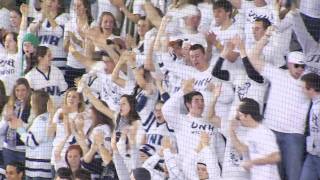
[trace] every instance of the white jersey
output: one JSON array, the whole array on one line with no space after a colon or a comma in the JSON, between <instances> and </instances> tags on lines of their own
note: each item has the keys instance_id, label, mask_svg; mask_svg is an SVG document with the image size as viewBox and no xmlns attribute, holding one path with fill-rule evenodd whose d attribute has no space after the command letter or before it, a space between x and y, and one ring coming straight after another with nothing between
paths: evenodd
<instances>
[{"instance_id":1,"label":"white jersey","mask_svg":"<svg viewBox=\"0 0 320 180\"><path fill-rule=\"evenodd\" d=\"M28 130L28 132L24 132L20 134L20 139L25 143L26 147L26 167L28 167L26 170L26 175L30 177L35 177L52 178L50 161L52 149L53 148L52 143L52 139L47 136L47 131L49 120L49 115L47 112L36 117L33 122L31 126Z\"/></svg>"},{"instance_id":2,"label":"white jersey","mask_svg":"<svg viewBox=\"0 0 320 180\"><path fill-rule=\"evenodd\" d=\"M77 24L76 19L78 18L72 18L65 24L64 39L68 36L68 32L70 32L74 34L76 38L82 41L84 41L80 35L79 34L77 30L78 25ZM67 65L73 68L79 69L83 69L85 68L83 64L82 64L69 52L67 56L67 61L66 65ZM84 48L81 48L79 45L75 44L70 38L70 43L72 43L75 47L78 52L83 53L84 53Z\"/></svg>"},{"instance_id":3,"label":"white jersey","mask_svg":"<svg viewBox=\"0 0 320 180\"><path fill-rule=\"evenodd\" d=\"M119 86L111 80L111 74L101 73L97 73L98 79L99 77L102 83L102 87L100 91L101 100L107 103L110 109L111 109L114 111L118 111L119 109L120 99L123 94L124 89Z\"/></svg>"},{"instance_id":4,"label":"white jersey","mask_svg":"<svg viewBox=\"0 0 320 180\"><path fill-rule=\"evenodd\" d=\"M28 81L30 85L31 88L35 90L43 90L47 92L53 99L55 105L58 107L61 105L64 91L68 88L67 84L61 71L56 67L52 65L51 65L47 74L46 74L40 70L36 67L35 67L25 75L25 77Z\"/></svg>"},{"instance_id":5,"label":"white jersey","mask_svg":"<svg viewBox=\"0 0 320 180\"><path fill-rule=\"evenodd\" d=\"M248 1L242 0L241 3L242 3L241 8L239 11L242 15L244 19L244 28L246 39L246 45L249 45L254 43L254 39L252 29L255 19L260 18L265 18L269 20L272 24L274 21L274 16L273 5L271 4L268 5L268 4L262 7L256 7L252 1Z\"/></svg>"},{"instance_id":6,"label":"white jersey","mask_svg":"<svg viewBox=\"0 0 320 180\"><path fill-rule=\"evenodd\" d=\"M258 127L254 128L248 128L248 132L246 135L244 139L244 143L248 146L249 154L251 160L260 159L265 157L271 154L276 152L280 153L280 151L277 143L275 134L269 129L263 125L259 125ZM268 164L264 165L253 165L252 169L250 171L251 179L254 180L258 180L256 179L263 180L280 180L278 169L276 164Z\"/></svg>"},{"instance_id":7,"label":"white jersey","mask_svg":"<svg viewBox=\"0 0 320 180\"><path fill-rule=\"evenodd\" d=\"M62 113L62 109L58 109L55 114L53 118L53 123L57 124L56 125L56 135L53 141L53 150L51 156L51 164L54 165L56 170L61 167L67 167L67 165L64 158L65 156L66 151L71 144L75 144L76 142L75 138L74 136L70 136L64 145L60 155L62 159L58 160L55 157L55 152L57 148L58 145L64 140L65 136L65 131L64 124L62 119L60 119L60 114ZM91 120L87 109L86 111L85 111L81 113L84 117L84 123L83 132L86 134L91 125ZM71 121L79 114L78 112L74 112L68 114L69 121Z\"/></svg>"},{"instance_id":8,"label":"white jersey","mask_svg":"<svg viewBox=\"0 0 320 180\"><path fill-rule=\"evenodd\" d=\"M313 18L320 18L320 1L316 0L301 0L300 2L300 6L299 8L302 13L309 16Z\"/></svg>"},{"instance_id":9,"label":"white jersey","mask_svg":"<svg viewBox=\"0 0 320 180\"><path fill-rule=\"evenodd\" d=\"M64 27L65 24L68 20L68 15L66 14L61 14L55 18L55 20L58 25L56 28L53 28L47 19L43 22L38 32L37 33L38 36L40 41L40 45L49 47L52 52L53 60L53 64L60 69L64 70L64 68L66 64L66 59L65 59L67 56L65 52L63 47ZM36 20L35 22L39 21L40 20Z\"/></svg>"},{"instance_id":10,"label":"white jersey","mask_svg":"<svg viewBox=\"0 0 320 180\"><path fill-rule=\"evenodd\" d=\"M4 53L6 54L0 54L0 80L4 83L6 90L6 95L9 96L10 96L11 93L16 80L19 78L21 70L21 65L18 58L17 54L8 54Z\"/></svg>"}]
</instances>

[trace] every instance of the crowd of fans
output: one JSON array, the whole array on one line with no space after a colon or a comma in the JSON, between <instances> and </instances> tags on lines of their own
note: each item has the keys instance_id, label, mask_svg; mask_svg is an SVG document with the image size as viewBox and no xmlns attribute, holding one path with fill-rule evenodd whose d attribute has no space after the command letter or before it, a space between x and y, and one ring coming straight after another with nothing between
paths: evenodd
<instances>
[{"instance_id":1,"label":"crowd of fans","mask_svg":"<svg viewBox=\"0 0 320 180\"><path fill-rule=\"evenodd\" d=\"M0 57L0 179L17 180L23 179L30 180L64 179L71 180L174 180L320 180L320 0L111 0L29 0L26 4L16 1L16 6L8 7L3 5L4 1L0 2L0 32L1 36Z\"/></svg>"}]
</instances>

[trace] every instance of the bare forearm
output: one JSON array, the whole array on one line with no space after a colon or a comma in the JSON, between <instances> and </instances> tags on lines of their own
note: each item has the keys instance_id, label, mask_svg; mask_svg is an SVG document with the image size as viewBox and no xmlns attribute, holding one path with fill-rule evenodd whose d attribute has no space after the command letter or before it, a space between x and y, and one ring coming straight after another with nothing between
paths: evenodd
<instances>
[{"instance_id":1,"label":"bare forearm","mask_svg":"<svg viewBox=\"0 0 320 180\"><path fill-rule=\"evenodd\" d=\"M281 159L280 154L279 152L274 152L276 153L273 153L263 158L260 158L251 160L254 165L259 165L274 164L278 163Z\"/></svg>"}]
</instances>

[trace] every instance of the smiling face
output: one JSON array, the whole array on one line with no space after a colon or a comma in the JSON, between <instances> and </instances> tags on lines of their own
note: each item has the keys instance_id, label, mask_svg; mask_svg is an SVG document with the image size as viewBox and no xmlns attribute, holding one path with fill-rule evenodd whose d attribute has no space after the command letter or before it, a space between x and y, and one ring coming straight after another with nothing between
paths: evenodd
<instances>
[{"instance_id":1,"label":"smiling face","mask_svg":"<svg viewBox=\"0 0 320 180\"><path fill-rule=\"evenodd\" d=\"M191 114L198 117L202 115L204 108L204 104L205 106L203 96L199 95L194 95L192 98L191 102L186 104L189 110L190 114Z\"/></svg>"},{"instance_id":2,"label":"smiling face","mask_svg":"<svg viewBox=\"0 0 320 180\"><path fill-rule=\"evenodd\" d=\"M191 64L192 62L193 67L200 71L202 71L207 65L205 54L199 49L195 49L197 50L192 50L189 52L190 56Z\"/></svg>"},{"instance_id":3,"label":"smiling face","mask_svg":"<svg viewBox=\"0 0 320 180\"><path fill-rule=\"evenodd\" d=\"M288 69L291 75L294 79L299 79L302 75L303 74L305 69L305 65L296 64L292 63L288 63L288 65L287 63Z\"/></svg>"},{"instance_id":4,"label":"smiling face","mask_svg":"<svg viewBox=\"0 0 320 180\"><path fill-rule=\"evenodd\" d=\"M148 20L146 20L140 19L137 24L137 31L140 36L144 37L144 36L148 31L150 28L150 24Z\"/></svg>"},{"instance_id":5,"label":"smiling face","mask_svg":"<svg viewBox=\"0 0 320 180\"><path fill-rule=\"evenodd\" d=\"M21 85L17 85L15 89L15 95L19 101L23 101L27 98L28 94L28 90L26 86L23 84L19 84Z\"/></svg>"},{"instance_id":6,"label":"smiling face","mask_svg":"<svg viewBox=\"0 0 320 180\"><path fill-rule=\"evenodd\" d=\"M66 99L66 105L70 107L78 107L80 103L80 96L78 92L74 91L69 91L71 92L68 92Z\"/></svg>"},{"instance_id":7,"label":"smiling face","mask_svg":"<svg viewBox=\"0 0 320 180\"><path fill-rule=\"evenodd\" d=\"M103 15L100 26L101 27L103 31L112 32L115 27L114 26L115 22L113 17L110 15Z\"/></svg>"},{"instance_id":8,"label":"smiling face","mask_svg":"<svg viewBox=\"0 0 320 180\"><path fill-rule=\"evenodd\" d=\"M215 21L217 26L221 26L223 23L224 22L229 18L230 14L229 12L226 12L224 8L217 8L213 10Z\"/></svg>"},{"instance_id":9,"label":"smiling face","mask_svg":"<svg viewBox=\"0 0 320 180\"><path fill-rule=\"evenodd\" d=\"M123 116L128 116L131 108L129 103L126 97L121 97L120 100L120 115Z\"/></svg>"}]
</instances>

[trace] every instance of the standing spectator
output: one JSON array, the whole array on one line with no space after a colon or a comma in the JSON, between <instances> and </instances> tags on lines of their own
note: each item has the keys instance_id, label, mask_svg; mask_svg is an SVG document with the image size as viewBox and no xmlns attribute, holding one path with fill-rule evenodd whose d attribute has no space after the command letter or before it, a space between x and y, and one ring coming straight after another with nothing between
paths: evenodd
<instances>
[{"instance_id":1,"label":"standing spectator","mask_svg":"<svg viewBox=\"0 0 320 180\"><path fill-rule=\"evenodd\" d=\"M196 170L196 166L194 163L196 159L196 155L194 153L194 149L196 148L200 138L198 134L202 132L209 133L210 140L213 140L211 147L216 150L213 156L217 159L220 149L224 149L224 144L219 139L221 135L210 121L202 116L205 106L203 96L200 92L192 91L193 87L193 81L189 80L184 85L183 90L179 91L166 102L162 108L163 115L168 123L169 127L173 128L176 136L179 153L179 159L182 165L182 170L184 174L187 179L193 179L197 177ZM183 97L185 105L188 111L188 114L184 114L180 113L180 106L182 98ZM220 171L218 167L218 162L216 161L214 165L215 169L215 174L212 176L216 178L220 177Z\"/></svg>"},{"instance_id":2,"label":"standing spectator","mask_svg":"<svg viewBox=\"0 0 320 180\"><path fill-rule=\"evenodd\" d=\"M304 81L303 90L308 97L312 100L312 105L308 117L309 131L308 129L309 135L307 138L307 154L302 171L301 175L300 180L316 180L320 178L320 121L320 76L314 73L310 73L302 76L301 80Z\"/></svg>"},{"instance_id":3,"label":"standing spectator","mask_svg":"<svg viewBox=\"0 0 320 180\"><path fill-rule=\"evenodd\" d=\"M308 31L303 21L301 15L296 11L298 10L292 10L291 13L293 16L293 21L292 19L293 25L293 29L297 37L297 39L302 48L303 51L306 57L304 60L307 66L307 70L315 73L320 74L320 48L319 43L315 40L313 38Z\"/></svg>"},{"instance_id":4,"label":"standing spectator","mask_svg":"<svg viewBox=\"0 0 320 180\"><path fill-rule=\"evenodd\" d=\"M65 24L68 20L68 16L64 11L63 0L45 0L41 2L41 14L30 24L29 29L30 32L36 34L39 38L41 46L46 46L52 50L53 64L57 67L64 73L66 64L66 54L63 47L64 27Z\"/></svg>"},{"instance_id":5,"label":"standing spectator","mask_svg":"<svg viewBox=\"0 0 320 180\"><path fill-rule=\"evenodd\" d=\"M61 105L62 101L62 96L67 87L62 71L57 68L56 66L52 65L52 59L53 59L51 50L47 47L43 46L38 46L40 47L37 47L35 58L36 58L36 67L34 67L31 71L26 74L26 78L30 84L31 88L35 90L39 90L41 89L45 91L51 96L52 96L55 106L58 107Z\"/></svg>"},{"instance_id":6,"label":"standing spectator","mask_svg":"<svg viewBox=\"0 0 320 180\"><path fill-rule=\"evenodd\" d=\"M84 53L84 50L87 45L85 43L85 38L83 34L89 27L93 20L91 14L89 6L89 2L86 0L74 0L74 6L75 15L67 22L65 26L64 39L64 50L68 53L67 58L65 77L69 88L74 86L74 79L81 76L85 73L85 69L84 65L75 58L69 50L69 46L73 46L78 52Z\"/></svg>"},{"instance_id":7,"label":"standing spectator","mask_svg":"<svg viewBox=\"0 0 320 180\"><path fill-rule=\"evenodd\" d=\"M280 179L276 163L280 161L280 154L275 135L272 131L263 125L261 123L263 117L260 114L260 109L259 105L255 100L248 98L244 98L241 103L239 107L238 112L237 119L232 121L230 129L230 135L232 143L240 154L245 155L247 152L250 158L242 163L242 167L246 170L250 172L250 179L253 180L259 179L260 180L280 180ZM240 124L243 126L248 128L248 131L243 140L239 140L235 132L235 131Z\"/></svg>"},{"instance_id":8,"label":"standing spectator","mask_svg":"<svg viewBox=\"0 0 320 180\"><path fill-rule=\"evenodd\" d=\"M20 67L20 63L17 54L17 33L12 32L8 32L3 35L3 39L2 44L3 44L5 49L4 53L0 53L0 78L4 83L6 88L7 96L11 95L9 93L11 92L14 85L15 80L19 79L21 69Z\"/></svg>"},{"instance_id":9,"label":"standing spectator","mask_svg":"<svg viewBox=\"0 0 320 180\"><path fill-rule=\"evenodd\" d=\"M57 110L53 118L48 132L52 137L55 133L53 144L53 148L51 160L52 165L54 166L56 170L61 167L68 167L64 157L67 150L70 145L77 143L75 138L70 129L69 122L73 121L79 114L84 115L85 120L83 126L83 131L86 133L91 125L90 119L86 116L84 100L82 94L77 92L75 88L69 88L65 93L62 107Z\"/></svg>"},{"instance_id":10,"label":"standing spectator","mask_svg":"<svg viewBox=\"0 0 320 180\"><path fill-rule=\"evenodd\" d=\"M303 52L293 52L289 53L287 67L288 65L288 71L271 65L260 59L260 55L263 48L271 34L271 27L265 35L262 39L261 39L251 55L249 55L249 59L256 71L257 71L271 82L271 86L267 103L268 103L265 112L265 119L262 123L275 132L280 149L282 160L279 166L279 171L281 178L287 178L290 180L298 180L301 173L303 163L304 147L305 139L304 135L305 127L305 119L308 109L309 101L301 89L301 80L300 80L305 68Z\"/></svg>"},{"instance_id":11,"label":"standing spectator","mask_svg":"<svg viewBox=\"0 0 320 180\"><path fill-rule=\"evenodd\" d=\"M25 164L25 147L24 142L20 140L20 136L17 132L12 126L11 119L20 119L23 123L26 128L29 122L28 119L30 115L30 103L31 89L27 80L23 78L19 78L16 82L11 95L9 101L6 106L4 119L8 125L5 129L5 138L3 152L4 161L5 167L9 163L16 161Z\"/></svg>"},{"instance_id":12,"label":"standing spectator","mask_svg":"<svg viewBox=\"0 0 320 180\"><path fill-rule=\"evenodd\" d=\"M22 13L17 9L13 9L11 10L10 11L10 27L11 31L18 33L19 33L20 29L20 26L22 18Z\"/></svg>"},{"instance_id":13,"label":"standing spectator","mask_svg":"<svg viewBox=\"0 0 320 180\"><path fill-rule=\"evenodd\" d=\"M48 102L50 101L48 93L41 91L34 91L31 97L31 102L32 112L35 119L32 120L32 123L28 129L24 127L22 121L17 120L17 121L12 123L15 125L20 136L20 140L24 142L26 146L26 166L27 168L25 173L27 180L32 180L36 179L47 180L52 179L50 160L50 153L48 153L52 151L52 138L47 136L47 130L49 123L49 116L52 116L54 112L54 108L52 102Z\"/></svg>"}]
</instances>

